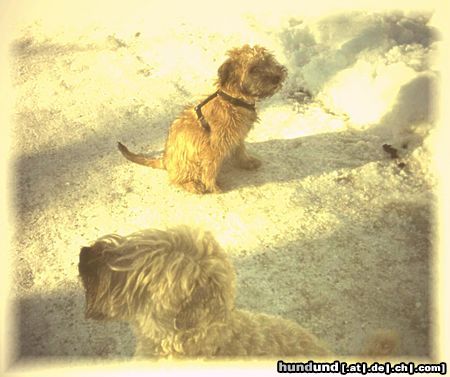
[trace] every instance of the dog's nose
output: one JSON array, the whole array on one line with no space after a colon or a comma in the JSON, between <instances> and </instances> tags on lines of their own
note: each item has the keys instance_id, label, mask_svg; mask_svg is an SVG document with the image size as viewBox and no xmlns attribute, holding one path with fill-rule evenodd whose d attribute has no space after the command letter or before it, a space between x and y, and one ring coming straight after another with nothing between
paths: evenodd
<instances>
[{"instance_id":1,"label":"dog's nose","mask_svg":"<svg viewBox=\"0 0 450 377\"><path fill-rule=\"evenodd\" d=\"M277 84L281 81L282 77L281 75L272 75L270 79L270 82L273 84Z\"/></svg>"},{"instance_id":2,"label":"dog's nose","mask_svg":"<svg viewBox=\"0 0 450 377\"><path fill-rule=\"evenodd\" d=\"M79 257L79 261L82 262L86 261L88 259L89 251L90 251L90 247L82 247L80 251Z\"/></svg>"},{"instance_id":3,"label":"dog's nose","mask_svg":"<svg viewBox=\"0 0 450 377\"><path fill-rule=\"evenodd\" d=\"M95 263L92 262L95 260L95 254L93 253L92 252L90 247L82 247L79 256L79 261L78 268L80 273L83 274L87 274L95 268Z\"/></svg>"}]
</instances>

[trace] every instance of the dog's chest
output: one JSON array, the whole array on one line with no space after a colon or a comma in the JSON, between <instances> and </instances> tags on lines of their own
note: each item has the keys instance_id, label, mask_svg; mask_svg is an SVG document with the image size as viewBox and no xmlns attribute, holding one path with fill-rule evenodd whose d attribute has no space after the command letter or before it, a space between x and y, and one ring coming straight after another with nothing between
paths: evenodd
<instances>
[{"instance_id":1,"label":"dog's chest","mask_svg":"<svg viewBox=\"0 0 450 377\"><path fill-rule=\"evenodd\" d=\"M212 127L212 131L220 132L225 136L231 137L234 136L238 140L244 139L252 128L257 119L256 112L247 109L239 108L235 108L230 106L221 114L216 114L219 116L213 118Z\"/></svg>"}]
</instances>

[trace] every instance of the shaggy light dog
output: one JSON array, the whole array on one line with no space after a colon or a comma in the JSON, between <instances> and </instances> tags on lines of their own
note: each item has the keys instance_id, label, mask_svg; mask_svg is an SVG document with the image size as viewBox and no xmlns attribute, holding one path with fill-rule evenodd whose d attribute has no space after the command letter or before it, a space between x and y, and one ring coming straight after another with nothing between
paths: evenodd
<instances>
[{"instance_id":1,"label":"shaggy light dog","mask_svg":"<svg viewBox=\"0 0 450 377\"><path fill-rule=\"evenodd\" d=\"M98 239L91 247L82 247L79 258L79 271L85 291L86 301L85 317L100 320L112 319L129 321L133 325L137 339L136 355L146 357L234 357L257 356L326 356L332 353L316 337L296 323L279 317L246 311L235 308L235 271L227 256L210 233L182 226L164 231L149 229L126 236L108 235ZM396 344L396 338L389 333L383 333L376 336L364 352L371 355L389 355Z\"/></svg>"},{"instance_id":2,"label":"shaggy light dog","mask_svg":"<svg viewBox=\"0 0 450 377\"><path fill-rule=\"evenodd\" d=\"M238 167L249 170L258 168L262 162L246 153L244 140L257 119L255 104L257 100L271 96L280 89L287 75L287 69L277 62L274 56L262 47L245 45L228 51L228 58L218 69L217 91L195 107L188 107L171 125L162 158L149 158L143 155L130 152L125 145L118 143L119 150L128 159L138 164L167 170L170 182L194 193L218 193L222 191L215 180L225 159L230 157Z\"/></svg>"}]
</instances>

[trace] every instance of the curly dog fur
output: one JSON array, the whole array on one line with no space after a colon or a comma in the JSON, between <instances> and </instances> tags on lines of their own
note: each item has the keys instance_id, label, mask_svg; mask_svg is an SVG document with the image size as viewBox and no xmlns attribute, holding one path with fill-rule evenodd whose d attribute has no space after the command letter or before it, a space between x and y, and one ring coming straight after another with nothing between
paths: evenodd
<instances>
[{"instance_id":1,"label":"curly dog fur","mask_svg":"<svg viewBox=\"0 0 450 377\"><path fill-rule=\"evenodd\" d=\"M235 271L227 256L210 233L182 226L164 231L150 229L137 232L125 237L117 235L107 235L97 240L92 246L82 248L80 254L79 271L86 295L85 317L100 320L113 319L129 321L133 325L137 338L136 356L153 357L228 357L261 356L326 356L332 353L314 336L295 322L278 317L242 310L235 308ZM393 334L384 332L375 336L363 353L371 355L389 355L395 346L396 340Z\"/></svg>"},{"instance_id":2,"label":"curly dog fur","mask_svg":"<svg viewBox=\"0 0 450 377\"><path fill-rule=\"evenodd\" d=\"M258 168L261 162L247 153L244 143L244 139L257 120L257 116L254 106L257 100L271 96L280 89L288 71L263 47L245 45L240 48L234 48L228 52L229 58L218 68L218 79L216 83L219 94L203 105L201 111L207 126L201 122L194 106L187 108L170 128L162 158L150 158L130 152L124 144L118 143L119 150L128 159L136 163L156 168L167 169L170 182L194 193L217 193L222 192L216 180L223 161L230 156L238 167L249 170Z\"/></svg>"}]
</instances>

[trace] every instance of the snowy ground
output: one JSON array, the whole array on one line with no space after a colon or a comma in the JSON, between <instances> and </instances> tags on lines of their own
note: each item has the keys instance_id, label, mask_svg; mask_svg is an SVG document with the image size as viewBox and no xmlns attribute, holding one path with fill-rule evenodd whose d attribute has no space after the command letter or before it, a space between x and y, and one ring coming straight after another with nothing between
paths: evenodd
<instances>
[{"instance_id":1,"label":"snowy ground","mask_svg":"<svg viewBox=\"0 0 450 377\"><path fill-rule=\"evenodd\" d=\"M432 356L434 313L432 307L436 179L431 166L438 70L435 63L440 44L435 15L430 12L345 12L328 16L309 14L295 7L282 11L213 12L178 9L160 12L148 5L126 13L117 12L107 19L96 18L87 10L83 23L65 22L60 8L53 9L52 18L40 22L25 16L11 46L15 102L10 154L13 174L13 214L16 228L12 240L14 316L17 320L17 350L19 357L67 357L128 358L133 354L134 340L127 324L94 322L83 319L84 298L77 272L79 247L109 232L126 234L144 227L163 228L184 222L210 228L231 257L238 272L238 307L284 316L303 324L342 356L357 353L366 337L379 327L397 330L401 337L399 354L410 358ZM128 163L115 148L119 139L136 151L150 152L162 150L168 126L185 105L214 92L213 81L227 49L247 43L267 46L289 70L289 80L278 95L259 104L260 122L248 137L248 148L264 162L255 173L226 168L220 178L225 194L195 196L168 185L166 173ZM395 160L381 148L387 142L399 151ZM308 90L312 97L304 97L300 91Z\"/></svg>"}]
</instances>

